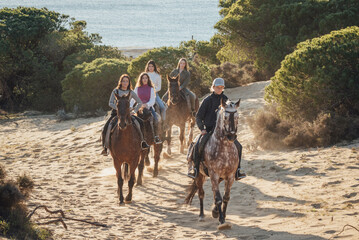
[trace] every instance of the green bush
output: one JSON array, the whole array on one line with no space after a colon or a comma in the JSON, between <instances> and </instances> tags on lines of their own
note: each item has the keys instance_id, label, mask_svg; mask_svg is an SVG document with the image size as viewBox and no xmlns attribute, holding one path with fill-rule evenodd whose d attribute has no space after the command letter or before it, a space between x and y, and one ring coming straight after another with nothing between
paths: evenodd
<instances>
[{"instance_id":1,"label":"green bush","mask_svg":"<svg viewBox=\"0 0 359 240\"><path fill-rule=\"evenodd\" d=\"M244 85L253 82L266 80L264 75L256 69L253 65L249 63L245 63L245 62L240 65L227 62L220 65L216 65L212 66L211 71L211 75L212 79L219 77L224 78L227 87L231 88L232 87L236 87Z\"/></svg>"},{"instance_id":2,"label":"green bush","mask_svg":"<svg viewBox=\"0 0 359 240\"><path fill-rule=\"evenodd\" d=\"M199 97L200 97L208 93L209 93L212 82L211 74L211 70L209 66L202 62L196 60L196 57L195 60L189 62L191 76L191 80L189 84L188 88L193 92Z\"/></svg>"},{"instance_id":3,"label":"green bush","mask_svg":"<svg viewBox=\"0 0 359 240\"><path fill-rule=\"evenodd\" d=\"M185 48L162 47L160 48L156 48L148 51L143 54L135 59L131 61L131 63L128 69L128 72L132 78L133 81L136 81L139 74L145 70L145 67L148 61L151 59L155 61L157 66L160 70L160 72L162 79L162 85L160 95L164 94L167 90L167 81L166 77L172 70L176 68L178 63L179 59L184 57L188 57L188 50Z\"/></svg>"},{"instance_id":4,"label":"green bush","mask_svg":"<svg viewBox=\"0 0 359 240\"><path fill-rule=\"evenodd\" d=\"M295 51L286 57L270 83L266 88L265 99L274 107L260 112L248 120L255 137L263 148L277 148L281 146L303 147L327 146L343 140L351 140L359 137L359 27L349 27L338 31L334 31L327 35L300 43Z\"/></svg>"},{"instance_id":5,"label":"green bush","mask_svg":"<svg viewBox=\"0 0 359 240\"><path fill-rule=\"evenodd\" d=\"M275 74L270 85L266 89L265 99L269 102L278 104L278 111L282 117L294 119L302 119L312 121L317 118L319 113L329 111L334 112L340 115L359 115L359 27L351 27L338 31L334 31L327 35L300 43L292 54L288 55L282 63L280 68Z\"/></svg>"},{"instance_id":6,"label":"green bush","mask_svg":"<svg viewBox=\"0 0 359 240\"><path fill-rule=\"evenodd\" d=\"M77 65L66 77L62 82L63 92L62 97L66 105L67 109L72 110L76 104L80 111L89 111L93 112L101 108L104 109L108 109L108 102L111 92L117 85L119 78L122 74L127 73L127 69L129 65L129 62L123 60L99 58L91 62Z\"/></svg>"},{"instance_id":7,"label":"green bush","mask_svg":"<svg viewBox=\"0 0 359 240\"><path fill-rule=\"evenodd\" d=\"M350 26L359 26L359 1L355 0L332 0L328 1L318 0L241 0L237 1L227 0L220 0L220 6L221 8L220 12L223 17L215 26L223 38L224 46L219 52L217 56L222 61L230 61L236 63L243 60L248 60L243 56L247 56L249 60L253 60L258 68L267 72L269 76L273 76L274 72L280 67L280 62L284 59L287 54L291 53L299 42L326 34L334 30L338 30Z\"/></svg>"},{"instance_id":8,"label":"green bush","mask_svg":"<svg viewBox=\"0 0 359 240\"><path fill-rule=\"evenodd\" d=\"M100 42L101 37L96 34L89 34L85 32L86 22L82 21L76 21L68 16L56 12L50 11L45 8L40 9L25 7L19 7L14 9L6 8L0 9L0 106L4 109L12 111L19 111L27 109L33 109L45 111L55 111L63 105L61 98L61 83L68 71L64 70L63 62L67 56L93 47L95 43Z\"/></svg>"},{"instance_id":9,"label":"green bush","mask_svg":"<svg viewBox=\"0 0 359 240\"><path fill-rule=\"evenodd\" d=\"M105 46L104 45L98 46L96 45L91 48L89 48L79 52L77 52L66 57L63 63L64 71L69 72L77 65L86 62L91 62L97 58L116 58L122 60L127 60L126 58L119 49L115 47Z\"/></svg>"}]
</instances>

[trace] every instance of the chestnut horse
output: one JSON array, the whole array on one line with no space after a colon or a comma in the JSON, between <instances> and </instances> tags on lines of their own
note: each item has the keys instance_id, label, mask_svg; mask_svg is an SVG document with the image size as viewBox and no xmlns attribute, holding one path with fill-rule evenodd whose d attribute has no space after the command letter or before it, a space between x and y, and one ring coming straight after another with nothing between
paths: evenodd
<instances>
[{"instance_id":1,"label":"chestnut horse","mask_svg":"<svg viewBox=\"0 0 359 240\"><path fill-rule=\"evenodd\" d=\"M174 78L167 76L168 84L168 97L167 104L168 108L166 112L166 122L168 127L165 138L162 140L167 140L167 154L171 155L171 143L172 125L177 125L180 129L180 152L184 154L185 140L184 134L185 132L185 128L186 122L189 122L189 132L187 145L192 142L193 138L193 130L195 123L195 117L191 115L191 113L188 107L185 97L181 94L180 89L179 75ZM195 105L195 110L197 113L199 106L199 102L196 96Z\"/></svg>"},{"instance_id":2,"label":"chestnut horse","mask_svg":"<svg viewBox=\"0 0 359 240\"><path fill-rule=\"evenodd\" d=\"M209 177L211 181L214 200L214 206L212 210L212 215L215 219L219 216L220 225L225 223L227 205L230 198L230 190L235 178L235 173L237 169L239 161L238 152L234 142L237 136L238 113L237 110L240 103L240 99L236 104L227 100L227 103L222 103L217 113L216 127L213 132L204 148L203 157L203 162L201 162L198 177L194 179L192 184L190 187L190 191L186 198L185 203L190 204L198 189L198 193L200 202L200 211L199 220L204 221L204 215L203 206L204 192L203 185L207 177L205 169L207 169ZM219 184L223 179L225 182L225 192L222 200L222 198L219 190Z\"/></svg>"},{"instance_id":3,"label":"chestnut horse","mask_svg":"<svg viewBox=\"0 0 359 240\"><path fill-rule=\"evenodd\" d=\"M140 159L144 157L140 144L141 144L140 136L132 122L130 111L130 107L129 94L121 97L115 93L115 97L117 101L117 124L110 138L110 144L109 149L114 162L114 166L116 170L116 174L118 182L118 193L120 204L124 204L123 189L122 190L124 181L129 179L128 184L129 190L128 194L125 199L126 202L131 202L132 198L132 189L134 185L135 181L135 171L138 166Z\"/></svg>"},{"instance_id":4,"label":"chestnut horse","mask_svg":"<svg viewBox=\"0 0 359 240\"><path fill-rule=\"evenodd\" d=\"M137 116L143 120L144 126L144 137L148 145L153 146L154 152L154 164L153 177L157 177L158 175L158 164L160 160L160 156L162 151L163 143L159 144L155 144L151 124L151 118L154 118L153 117L150 111L146 108L142 109L144 110L138 112ZM150 165L149 156L150 149L145 149L144 152L145 157L141 159L139 170L139 174L137 182L138 185L142 185L143 167L144 163L148 166ZM162 139L161 132L161 124L159 124L158 128L157 132L158 132L161 139Z\"/></svg>"}]
</instances>

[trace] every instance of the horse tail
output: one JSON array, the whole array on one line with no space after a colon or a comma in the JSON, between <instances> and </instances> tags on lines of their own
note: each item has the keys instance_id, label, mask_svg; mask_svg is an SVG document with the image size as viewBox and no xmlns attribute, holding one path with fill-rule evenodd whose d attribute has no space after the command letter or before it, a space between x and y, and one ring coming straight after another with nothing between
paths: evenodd
<instances>
[{"instance_id":1,"label":"horse tail","mask_svg":"<svg viewBox=\"0 0 359 240\"><path fill-rule=\"evenodd\" d=\"M185 203L190 205L192 202L193 198L195 195L198 189L197 185L195 180L193 180L191 185L188 187L187 191L188 193L185 200Z\"/></svg>"},{"instance_id":2,"label":"horse tail","mask_svg":"<svg viewBox=\"0 0 359 240\"><path fill-rule=\"evenodd\" d=\"M123 163L122 168L121 167L122 171L121 172L122 178L125 182L129 181L130 177L130 172L129 174L130 170L129 172L130 167L127 163Z\"/></svg>"}]
</instances>

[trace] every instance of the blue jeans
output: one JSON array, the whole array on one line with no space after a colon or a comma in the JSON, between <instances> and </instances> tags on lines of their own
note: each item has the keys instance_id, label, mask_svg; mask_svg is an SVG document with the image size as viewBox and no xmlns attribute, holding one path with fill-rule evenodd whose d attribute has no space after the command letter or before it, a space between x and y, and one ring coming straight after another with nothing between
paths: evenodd
<instances>
[{"instance_id":1,"label":"blue jeans","mask_svg":"<svg viewBox=\"0 0 359 240\"><path fill-rule=\"evenodd\" d=\"M156 123L157 125L158 121L157 115L153 107L152 107L148 110L150 110L154 119L154 123Z\"/></svg>"},{"instance_id":2,"label":"blue jeans","mask_svg":"<svg viewBox=\"0 0 359 240\"><path fill-rule=\"evenodd\" d=\"M159 106L162 120L163 121L165 120L166 112L166 108L158 93L156 93L156 102L158 105Z\"/></svg>"}]
</instances>

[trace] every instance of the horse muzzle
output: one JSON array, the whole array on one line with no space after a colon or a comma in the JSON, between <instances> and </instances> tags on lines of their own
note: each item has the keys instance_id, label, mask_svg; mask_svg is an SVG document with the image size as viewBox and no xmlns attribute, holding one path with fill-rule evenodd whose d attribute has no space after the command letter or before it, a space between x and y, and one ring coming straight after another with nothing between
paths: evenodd
<instances>
[{"instance_id":1,"label":"horse muzzle","mask_svg":"<svg viewBox=\"0 0 359 240\"><path fill-rule=\"evenodd\" d=\"M235 134L227 134L227 139L229 142L233 142L237 139L237 135Z\"/></svg>"}]
</instances>

